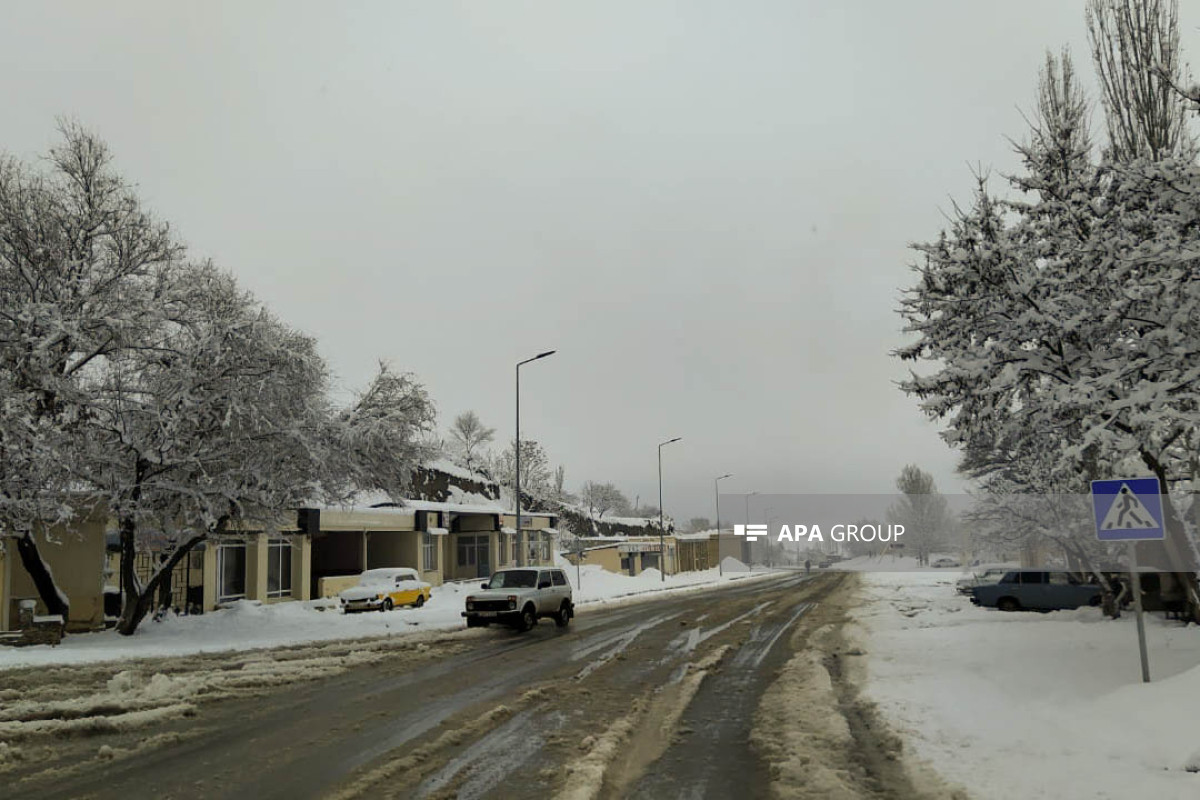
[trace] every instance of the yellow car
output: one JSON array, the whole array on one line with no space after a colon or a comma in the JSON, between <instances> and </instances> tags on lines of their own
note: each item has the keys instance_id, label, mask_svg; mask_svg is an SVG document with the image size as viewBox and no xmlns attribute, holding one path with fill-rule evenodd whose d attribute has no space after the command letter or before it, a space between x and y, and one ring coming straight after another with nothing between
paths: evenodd
<instances>
[{"instance_id":1,"label":"yellow car","mask_svg":"<svg viewBox=\"0 0 1200 800\"><path fill-rule=\"evenodd\" d=\"M383 568L364 571L360 576L358 585L339 593L340 606L347 613L372 610L388 611L397 606L409 605L420 608L430 599L432 585L421 580L414 568Z\"/></svg>"}]
</instances>

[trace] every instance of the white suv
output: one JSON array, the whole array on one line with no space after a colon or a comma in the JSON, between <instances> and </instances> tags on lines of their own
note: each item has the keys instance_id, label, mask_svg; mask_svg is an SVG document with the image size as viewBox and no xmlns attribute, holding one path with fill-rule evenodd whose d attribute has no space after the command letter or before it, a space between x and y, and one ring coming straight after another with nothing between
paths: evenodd
<instances>
[{"instance_id":1,"label":"white suv","mask_svg":"<svg viewBox=\"0 0 1200 800\"><path fill-rule=\"evenodd\" d=\"M467 596L465 610L462 614L469 627L484 627L494 622L511 626L520 631L526 631L534 627L539 619L547 617L553 618L559 627L566 627L574 615L572 590L564 572L556 568L527 567L498 570L488 582L481 585L482 591Z\"/></svg>"}]
</instances>

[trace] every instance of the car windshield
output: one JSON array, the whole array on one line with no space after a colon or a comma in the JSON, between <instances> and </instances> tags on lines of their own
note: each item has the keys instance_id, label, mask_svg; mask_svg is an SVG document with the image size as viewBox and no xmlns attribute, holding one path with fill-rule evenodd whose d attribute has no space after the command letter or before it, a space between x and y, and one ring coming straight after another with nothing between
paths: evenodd
<instances>
[{"instance_id":1,"label":"car windshield","mask_svg":"<svg viewBox=\"0 0 1200 800\"><path fill-rule=\"evenodd\" d=\"M498 572L493 575L489 583L489 588L497 589L504 588L535 588L537 583L537 570L508 570Z\"/></svg>"}]
</instances>

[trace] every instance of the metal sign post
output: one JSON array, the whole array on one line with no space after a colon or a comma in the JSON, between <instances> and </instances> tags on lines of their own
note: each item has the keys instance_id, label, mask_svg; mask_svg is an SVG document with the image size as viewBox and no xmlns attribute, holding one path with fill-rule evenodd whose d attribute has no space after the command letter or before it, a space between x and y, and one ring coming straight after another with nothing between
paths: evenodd
<instances>
[{"instance_id":1,"label":"metal sign post","mask_svg":"<svg viewBox=\"0 0 1200 800\"><path fill-rule=\"evenodd\" d=\"M1159 480L1154 477L1135 478L1091 481L1092 503L1098 539L1102 541L1127 541L1128 545L1132 588L1137 626L1142 677L1143 682L1149 683L1150 679L1139 571L1135 543L1140 540L1160 540L1166 538Z\"/></svg>"},{"instance_id":2,"label":"metal sign post","mask_svg":"<svg viewBox=\"0 0 1200 800\"><path fill-rule=\"evenodd\" d=\"M1131 581L1133 593L1139 644L1142 679L1144 683L1150 683L1150 678L1143 612L1140 579L1136 551L1136 541L1131 540L1128 544L1131 573Z\"/></svg>"}]
</instances>

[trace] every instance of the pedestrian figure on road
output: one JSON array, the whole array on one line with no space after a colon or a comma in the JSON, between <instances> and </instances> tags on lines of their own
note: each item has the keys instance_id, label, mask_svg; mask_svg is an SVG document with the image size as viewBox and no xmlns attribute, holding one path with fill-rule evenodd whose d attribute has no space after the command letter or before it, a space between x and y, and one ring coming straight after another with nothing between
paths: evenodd
<instances>
[{"instance_id":1,"label":"pedestrian figure on road","mask_svg":"<svg viewBox=\"0 0 1200 800\"><path fill-rule=\"evenodd\" d=\"M806 575L811 573L811 560L806 559L805 564L805 569Z\"/></svg>"}]
</instances>

